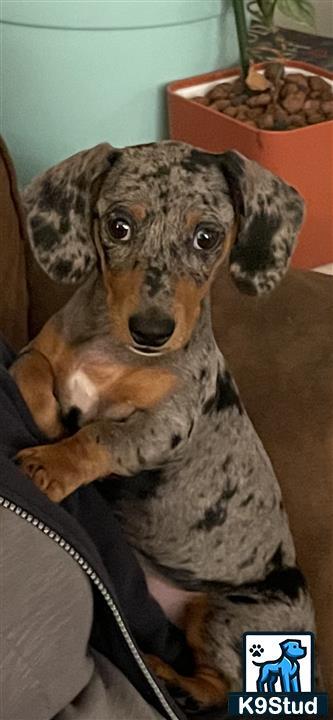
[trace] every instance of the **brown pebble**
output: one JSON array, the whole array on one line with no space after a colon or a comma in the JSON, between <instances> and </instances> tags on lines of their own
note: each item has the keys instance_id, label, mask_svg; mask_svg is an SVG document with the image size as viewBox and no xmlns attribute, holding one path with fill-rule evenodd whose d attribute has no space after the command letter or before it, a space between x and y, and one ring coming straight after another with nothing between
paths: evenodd
<instances>
[{"instance_id":1,"label":"brown pebble","mask_svg":"<svg viewBox=\"0 0 333 720\"><path fill-rule=\"evenodd\" d=\"M280 97L283 99L289 95L294 94L298 92L298 86L294 83L289 82L291 83L285 83L281 89L280 93Z\"/></svg>"},{"instance_id":2,"label":"brown pebble","mask_svg":"<svg viewBox=\"0 0 333 720\"><path fill-rule=\"evenodd\" d=\"M209 105L209 101L207 97L203 96L199 96L191 98L192 101L202 105L208 106Z\"/></svg>"},{"instance_id":3,"label":"brown pebble","mask_svg":"<svg viewBox=\"0 0 333 720\"><path fill-rule=\"evenodd\" d=\"M248 108L248 115L250 119L254 120L262 115L265 110L265 108L263 107L257 107L255 108Z\"/></svg>"},{"instance_id":4,"label":"brown pebble","mask_svg":"<svg viewBox=\"0 0 333 720\"><path fill-rule=\"evenodd\" d=\"M248 95L243 93L244 94L237 95L233 97L230 96L230 98L231 104L235 106L243 104L247 101L248 97Z\"/></svg>"},{"instance_id":5,"label":"brown pebble","mask_svg":"<svg viewBox=\"0 0 333 720\"><path fill-rule=\"evenodd\" d=\"M293 114L297 113L298 111L302 109L306 98L306 95L304 91L301 90L296 93L287 96L282 102L283 107L288 113Z\"/></svg>"},{"instance_id":6,"label":"brown pebble","mask_svg":"<svg viewBox=\"0 0 333 720\"><path fill-rule=\"evenodd\" d=\"M223 112L225 112L223 113L231 117L235 117L237 113L237 108L232 106L228 106Z\"/></svg>"},{"instance_id":7,"label":"brown pebble","mask_svg":"<svg viewBox=\"0 0 333 720\"><path fill-rule=\"evenodd\" d=\"M207 94L206 97L211 102L218 99L224 99L228 97L230 93L230 91L226 88L224 83L221 83L212 88Z\"/></svg>"},{"instance_id":8,"label":"brown pebble","mask_svg":"<svg viewBox=\"0 0 333 720\"><path fill-rule=\"evenodd\" d=\"M320 97L323 100L328 101L333 99L333 90L330 90L326 89L321 92Z\"/></svg>"},{"instance_id":9,"label":"brown pebble","mask_svg":"<svg viewBox=\"0 0 333 720\"><path fill-rule=\"evenodd\" d=\"M312 115L308 115L307 120L308 124L315 124L323 121L326 119L324 115L320 113L313 113Z\"/></svg>"},{"instance_id":10,"label":"brown pebble","mask_svg":"<svg viewBox=\"0 0 333 720\"><path fill-rule=\"evenodd\" d=\"M237 111L237 116L236 114L237 119L238 119L242 121L249 119L249 108L245 105L240 105L242 106L238 106Z\"/></svg>"},{"instance_id":11,"label":"brown pebble","mask_svg":"<svg viewBox=\"0 0 333 720\"><path fill-rule=\"evenodd\" d=\"M247 125L251 127L257 128L258 127L256 122L253 120L248 120L244 121L246 125Z\"/></svg>"},{"instance_id":12,"label":"brown pebble","mask_svg":"<svg viewBox=\"0 0 333 720\"><path fill-rule=\"evenodd\" d=\"M226 92L229 94L232 92L233 84L230 82L224 82L220 84L222 84Z\"/></svg>"},{"instance_id":13,"label":"brown pebble","mask_svg":"<svg viewBox=\"0 0 333 720\"><path fill-rule=\"evenodd\" d=\"M312 99L317 99L321 97L321 95L320 91L312 91L309 93L309 97Z\"/></svg>"},{"instance_id":14,"label":"brown pebble","mask_svg":"<svg viewBox=\"0 0 333 720\"><path fill-rule=\"evenodd\" d=\"M320 107L320 101L316 99L309 99L305 101L304 106L304 111L308 113L309 112L311 113L315 111L318 111Z\"/></svg>"},{"instance_id":15,"label":"brown pebble","mask_svg":"<svg viewBox=\"0 0 333 720\"><path fill-rule=\"evenodd\" d=\"M304 127L306 124L306 120L304 116L305 115L298 114L294 114L289 117L289 123L291 123L295 128L298 127Z\"/></svg>"},{"instance_id":16,"label":"brown pebble","mask_svg":"<svg viewBox=\"0 0 333 720\"><path fill-rule=\"evenodd\" d=\"M309 85L312 91L317 91L330 90L331 92L331 87L330 83L329 83L321 77L319 76L309 76L308 81Z\"/></svg>"},{"instance_id":17,"label":"brown pebble","mask_svg":"<svg viewBox=\"0 0 333 720\"><path fill-rule=\"evenodd\" d=\"M222 112L223 111L229 106L230 106L230 100L228 99L220 99L215 101L209 106L211 107L218 111Z\"/></svg>"},{"instance_id":18,"label":"brown pebble","mask_svg":"<svg viewBox=\"0 0 333 720\"><path fill-rule=\"evenodd\" d=\"M273 114L267 113L261 118L259 118L257 122L259 127L262 129L270 130L273 129L274 125L274 118Z\"/></svg>"},{"instance_id":19,"label":"brown pebble","mask_svg":"<svg viewBox=\"0 0 333 720\"><path fill-rule=\"evenodd\" d=\"M274 129L279 130L285 130L288 124L288 116L284 109L283 108L277 107L275 112L274 121Z\"/></svg>"},{"instance_id":20,"label":"brown pebble","mask_svg":"<svg viewBox=\"0 0 333 720\"><path fill-rule=\"evenodd\" d=\"M246 104L242 104L238 106L238 112L242 112L249 113L250 111L250 109Z\"/></svg>"},{"instance_id":21,"label":"brown pebble","mask_svg":"<svg viewBox=\"0 0 333 720\"><path fill-rule=\"evenodd\" d=\"M260 94L249 98L248 102L247 104L251 107L265 106L269 104L271 100L271 97L269 93L260 93Z\"/></svg>"},{"instance_id":22,"label":"brown pebble","mask_svg":"<svg viewBox=\"0 0 333 720\"><path fill-rule=\"evenodd\" d=\"M301 73L287 73L284 78L286 83L292 83L297 85L298 89L302 89L306 92L308 89L308 77L304 75Z\"/></svg>"},{"instance_id":23,"label":"brown pebble","mask_svg":"<svg viewBox=\"0 0 333 720\"><path fill-rule=\"evenodd\" d=\"M322 102L321 104L321 108L322 112L324 112L325 115L329 115L333 113L333 99L331 100Z\"/></svg>"}]
</instances>

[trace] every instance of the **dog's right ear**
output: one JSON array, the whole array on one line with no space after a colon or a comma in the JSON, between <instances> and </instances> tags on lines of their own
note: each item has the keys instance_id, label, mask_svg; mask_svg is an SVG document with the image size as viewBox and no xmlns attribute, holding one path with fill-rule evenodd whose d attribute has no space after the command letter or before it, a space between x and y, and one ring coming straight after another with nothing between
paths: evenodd
<instances>
[{"instance_id":1,"label":"dog's right ear","mask_svg":"<svg viewBox=\"0 0 333 720\"><path fill-rule=\"evenodd\" d=\"M73 284L78 282L88 275L96 263L96 251L92 239L92 214L99 189L106 173L108 173L120 154L120 150L115 150L107 142L86 151L80 152L53 167L32 181L23 192L23 201L26 211L28 233L34 256L39 264L51 279L57 282Z\"/></svg>"}]
</instances>

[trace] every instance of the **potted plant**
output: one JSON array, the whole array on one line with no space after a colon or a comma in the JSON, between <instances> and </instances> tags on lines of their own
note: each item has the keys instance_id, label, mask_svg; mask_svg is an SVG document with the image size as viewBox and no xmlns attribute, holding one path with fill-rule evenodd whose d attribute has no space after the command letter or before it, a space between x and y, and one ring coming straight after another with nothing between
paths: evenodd
<instances>
[{"instance_id":1,"label":"potted plant","mask_svg":"<svg viewBox=\"0 0 333 720\"><path fill-rule=\"evenodd\" d=\"M313 21L313 9L309 0L251 0L250 9L273 33L274 42L267 49L267 57L277 56L273 62L252 65L243 0L233 0L242 69L228 69L170 83L167 89L170 133L171 138L184 141L211 152L220 152L233 148L262 164L297 188L304 198L307 206L306 220L294 258L293 264L304 268L323 265L333 260L333 184L332 161L333 126L333 74L321 68L298 61L284 60L283 39L273 23L276 7L309 23Z\"/></svg>"}]
</instances>

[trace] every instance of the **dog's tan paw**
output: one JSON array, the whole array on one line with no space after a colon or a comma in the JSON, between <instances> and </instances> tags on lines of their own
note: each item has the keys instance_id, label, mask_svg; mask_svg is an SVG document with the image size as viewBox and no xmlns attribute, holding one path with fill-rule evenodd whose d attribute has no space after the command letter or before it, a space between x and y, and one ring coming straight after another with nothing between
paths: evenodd
<instances>
[{"instance_id":1,"label":"dog's tan paw","mask_svg":"<svg viewBox=\"0 0 333 720\"><path fill-rule=\"evenodd\" d=\"M34 419L36 424L39 428L50 440L54 440L59 439L63 437L65 433L65 429L63 424L60 418L60 412L57 403L54 406L53 398L50 403L50 407L48 412L46 412L42 415L41 413L34 413Z\"/></svg>"},{"instance_id":2,"label":"dog's tan paw","mask_svg":"<svg viewBox=\"0 0 333 720\"><path fill-rule=\"evenodd\" d=\"M158 657L151 655L146 655L145 659L148 666L155 674L169 686L177 687L183 691L198 704L203 707L217 706L222 705L226 702L229 685L228 681L215 669L204 665L197 667L192 677L186 676L182 676L170 666Z\"/></svg>"},{"instance_id":3,"label":"dog's tan paw","mask_svg":"<svg viewBox=\"0 0 333 720\"><path fill-rule=\"evenodd\" d=\"M67 472L61 459L61 454L57 454L57 445L49 446L45 445L27 449L20 451L16 457L16 460L24 473L30 477L36 486L54 502L60 502L75 489L78 483L74 483L69 469Z\"/></svg>"},{"instance_id":4,"label":"dog's tan paw","mask_svg":"<svg viewBox=\"0 0 333 720\"><path fill-rule=\"evenodd\" d=\"M173 680L176 674L174 670L162 660L158 657L153 655L145 655L145 660L150 670L156 674L159 678L164 680L169 681Z\"/></svg>"}]
</instances>

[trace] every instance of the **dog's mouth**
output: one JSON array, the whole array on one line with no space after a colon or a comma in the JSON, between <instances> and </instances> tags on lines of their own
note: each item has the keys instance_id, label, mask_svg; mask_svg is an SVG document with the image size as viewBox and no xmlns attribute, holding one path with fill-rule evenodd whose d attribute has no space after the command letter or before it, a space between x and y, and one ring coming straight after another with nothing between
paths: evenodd
<instances>
[{"instance_id":1,"label":"dog's mouth","mask_svg":"<svg viewBox=\"0 0 333 720\"><path fill-rule=\"evenodd\" d=\"M154 356L156 357L165 354L166 350L158 349L147 346L140 346L140 347L133 345L127 345L128 349L132 352L138 355L143 356Z\"/></svg>"}]
</instances>

